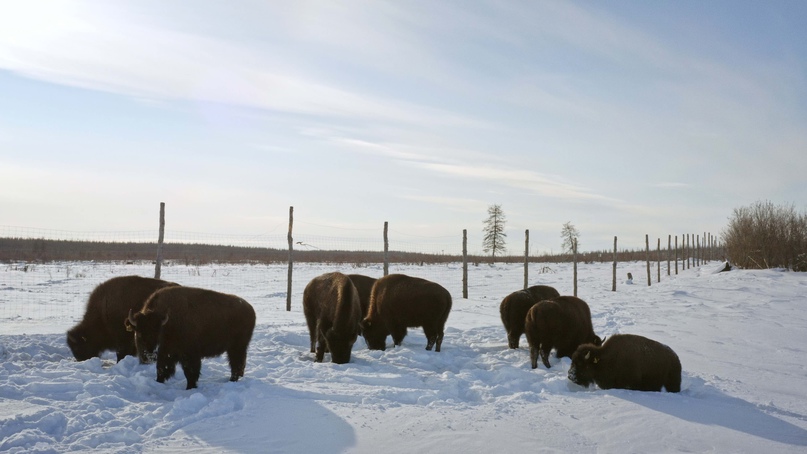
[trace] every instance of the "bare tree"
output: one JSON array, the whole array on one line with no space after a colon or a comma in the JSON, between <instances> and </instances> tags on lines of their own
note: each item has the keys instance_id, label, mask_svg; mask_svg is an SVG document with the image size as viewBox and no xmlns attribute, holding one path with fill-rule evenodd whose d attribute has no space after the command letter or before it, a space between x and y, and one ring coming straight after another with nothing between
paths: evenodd
<instances>
[{"instance_id":1,"label":"bare tree","mask_svg":"<svg viewBox=\"0 0 807 454\"><path fill-rule=\"evenodd\" d=\"M506 250L506 246L504 228L505 228L506 218L499 204L495 204L488 207L488 217L484 222L484 226L483 251L486 253L491 252L494 260L497 252L504 253Z\"/></svg>"},{"instance_id":2,"label":"bare tree","mask_svg":"<svg viewBox=\"0 0 807 454\"><path fill-rule=\"evenodd\" d=\"M576 240L577 244L578 250L580 245L579 240L580 234L570 221L563 224L561 233L562 243L562 250L568 253L572 253L574 249Z\"/></svg>"}]
</instances>

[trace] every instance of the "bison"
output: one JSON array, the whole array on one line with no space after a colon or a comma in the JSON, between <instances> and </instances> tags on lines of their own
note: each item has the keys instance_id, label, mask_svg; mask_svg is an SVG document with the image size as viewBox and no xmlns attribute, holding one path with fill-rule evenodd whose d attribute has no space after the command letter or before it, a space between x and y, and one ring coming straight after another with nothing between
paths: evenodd
<instances>
[{"instance_id":1,"label":"bison","mask_svg":"<svg viewBox=\"0 0 807 454\"><path fill-rule=\"evenodd\" d=\"M83 361L100 355L104 350L116 350L118 363L127 355L135 356L136 352L133 334L125 329L124 322L130 310L139 311L149 296L155 291L165 287L179 285L168 281L137 276L120 276L108 280L98 285L90 295L82 321L67 332L67 343L76 360Z\"/></svg>"},{"instance_id":2,"label":"bison","mask_svg":"<svg viewBox=\"0 0 807 454\"><path fill-rule=\"evenodd\" d=\"M525 324L525 333L530 346L531 368L536 369L539 354L544 365L550 369L549 356L550 351L555 348L557 358L571 357L579 345L586 343L601 345L603 340L596 336L593 330L589 308L585 301L572 296L561 296L548 300L540 301L531 307L527 314Z\"/></svg>"},{"instance_id":3,"label":"bison","mask_svg":"<svg viewBox=\"0 0 807 454\"><path fill-rule=\"evenodd\" d=\"M177 362L181 363L187 382L187 389L195 388L200 375L202 358L216 357L226 352L231 370L230 381L236 381L244 375L248 346L251 339L256 319L254 308L240 297L199 288L183 287L169 287L160 290L151 295L139 313L130 313L126 321L127 327L134 330L135 342L140 362L149 362L156 354L157 381L161 383L174 375Z\"/></svg>"},{"instance_id":4,"label":"bison","mask_svg":"<svg viewBox=\"0 0 807 454\"><path fill-rule=\"evenodd\" d=\"M514 292L505 297L500 306L500 313L507 335L509 348L515 349L519 347L520 336L524 333L526 315L530 308L536 303L543 300L560 296L559 292L551 286L537 285L528 288Z\"/></svg>"},{"instance_id":5,"label":"bison","mask_svg":"<svg viewBox=\"0 0 807 454\"><path fill-rule=\"evenodd\" d=\"M316 352L316 362L322 362L326 351L330 351L332 363L341 364L349 362L352 348L358 336L360 323L362 316L359 293L352 281L347 275L337 272L332 272L321 275L311 280L304 290L303 301L303 308L309 330L311 346L311 352Z\"/></svg>"},{"instance_id":6,"label":"bison","mask_svg":"<svg viewBox=\"0 0 807 454\"><path fill-rule=\"evenodd\" d=\"M370 349L386 350L386 336L391 335L395 346L400 345L407 332L408 327L422 327L427 339L426 351L434 347L436 352L440 352L445 326L452 304L452 298L449 292L439 284L423 279L400 274L392 274L378 279L372 289L369 310L361 325L362 333Z\"/></svg>"},{"instance_id":7,"label":"bison","mask_svg":"<svg viewBox=\"0 0 807 454\"><path fill-rule=\"evenodd\" d=\"M681 388L681 363L675 352L668 346L639 335L618 334L612 336L601 346L586 344L579 346L573 355L568 377L573 383L588 387L592 382L603 389L617 388L644 391L661 391L662 387L668 392L679 392Z\"/></svg>"},{"instance_id":8,"label":"bison","mask_svg":"<svg viewBox=\"0 0 807 454\"><path fill-rule=\"evenodd\" d=\"M348 276L358 291L361 306L362 318L366 316L369 310L371 290L377 279L363 275L355 274L349 274Z\"/></svg>"}]
</instances>

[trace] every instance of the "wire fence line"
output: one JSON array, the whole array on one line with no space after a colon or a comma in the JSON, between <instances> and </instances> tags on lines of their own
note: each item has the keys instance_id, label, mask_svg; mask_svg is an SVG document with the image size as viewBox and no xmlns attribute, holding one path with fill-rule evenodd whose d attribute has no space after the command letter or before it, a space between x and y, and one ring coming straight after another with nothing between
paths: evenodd
<instances>
[{"instance_id":1,"label":"wire fence line","mask_svg":"<svg viewBox=\"0 0 807 454\"><path fill-rule=\"evenodd\" d=\"M614 250L547 256L529 256L529 230L525 231L525 254L497 257L495 269L491 257L467 254L467 230L461 238L419 236L393 231L394 240L390 241L386 224L382 235L353 237L310 234L303 228L298 232L293 229L293 208L291 208L288 234L231 235L165 230L161 235L154 231L74 231L6 226L0 226L0 263L5 265L0 271L0 306L6 315L23 316L27 310L25 294L1 291L22 287L27 283L47 291L58 291L51 283L79 279L88 280L93 287L109 277L124 272L152 277L157 276L186 285L192 285L239 294L238 275L242 284L258 286L263 279L267 297L285 299L287 311L300 299L304 286L313 276L307 274L312 269L364 274L377 278L390 273L407 272L442 283L458 298L473 297L474 279L498 279L514 291L541 283L540 275L552 271L552 263L573 262L575 267L565 294L577 294L577 263L606 262L613 260L613 292L617 289L617 262L646 261L648 286L652 284L651 261L656 266L656 283L661 281L663 262L667 276L715 258L720 252L712 235L681 234L681 245L676 234L674 247L669 234L667 248L662 249L662 240L658 238L656 250L651 252L647 235L645 251L620 251L614 238ZM289 267L285 282L277 282L277 267ZM161 206L161 228L165 225Z\"/></svg>"}]
</instances>

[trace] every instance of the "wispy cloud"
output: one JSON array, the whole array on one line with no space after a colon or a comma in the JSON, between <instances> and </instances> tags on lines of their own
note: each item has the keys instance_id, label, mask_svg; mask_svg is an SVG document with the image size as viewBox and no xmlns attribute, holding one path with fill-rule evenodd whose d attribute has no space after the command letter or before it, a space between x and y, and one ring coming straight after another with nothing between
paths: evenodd
<instances>
[{"instance_id":1,"label":"wispy cloud","mask_svg":"<svg viewBox=\"0 0 807 454\"><path fill-rule=\"evenodd\" d=\"M290 68L259 49L218 39L164 29L144 24L118 20L104 8L94 9L93 5L74 3L75 8L53 11L38 4L20 7L0 21L0 67L34 78L54 83L148 98L216 102L290 113L421 124L464 124L479 126L481 122L458 114L393 98L380 97L341 87Z\"/></svg>"}]
</instances>

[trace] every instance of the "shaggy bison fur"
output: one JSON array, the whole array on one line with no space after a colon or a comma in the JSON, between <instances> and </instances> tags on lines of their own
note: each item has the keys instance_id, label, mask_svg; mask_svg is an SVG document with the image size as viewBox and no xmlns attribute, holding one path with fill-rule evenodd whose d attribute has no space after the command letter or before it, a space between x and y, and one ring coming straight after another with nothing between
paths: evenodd
<instances>
[{"instance_id":1,"label":"shaggy bison fur","mask_svg":"<svg viewBox=\"0 0 807 454\"><path fill-rule=\"evenodd\" d=\"M368 276L356 274L349 274L348 276L358 291L361 307L362 319L368 314L370 302L371 290L377 279Z\"/></svg>"},{"instance_id":2,"label":"shaggy bison fur","mask_svg":"<svg viewBox=\"0 0 807 454\"><path fill-rule=\"evenodd\" d=\"M588 387L592 382L603 389L617 388L644 391L661 391L662 387L668 392L679 392L681 388L681 364L677 355L670 347L642 336L626 334L612 335L602 346L588 344L580 345L572 357L572 364L568 373L568 378L575 383Z\"/></svg>"},{"instance_id":3,"label":"shaggy bison fur","mask_svg":"<svg viewBox=\"0 0 807 454\"><path fill-rule=\"evenodd\" d=\"M160 290L151 295L140 312L130 313L126 321L129 328L134 330L137 352L141 362L150 362L156 349L157 369L157 381L161 383L175 374L177 362L181 363L187 382L187 389L195 388L200 375L202 358L216 357L226 352L231 370L230 381L236 381L244 375L248 347L254 329L256 317L253 307L240 297L204 289L187 287L169 287Z\"/></svg>"},{"instance_id":4,"label":"shaggy bison fur","mask_svg":"<svg viewBox=\"0 0 807 454\"><path fill-rule=\"evenodd\" d=\"M124 322L130 310L139 311L149 296L155 291L165 287L179 285L174 283L156 279L137 276L123 276L110 279L98 285L90 295L82 321L67 332L67 343L76 360L83 361L100 355L104 350L116 350L118 362L128 355L136 355L136 350L133 334L125 329Z\"/></svg>"},{"instance_id":5,"label":"shaggy bison fur","mask_svg":"<svg viewBox=\"0 0 807 454\"><path fill-rule=\"evenodd\" d=\"M549 356L550 352L554 347L557 358L571 357L579 345L586 343L602 345L602 340L594 333L591 320L590 309L584 300L571 296L561 296L548 300L540 301L531 307L526 315L525 328L526 336L530 346L531 368L536 369L539 354L544 365L550 369Z\"/></svg>"},{"instance_id":6,"label":"shaggy bison fur","mask_svg":"<svg viewBox=\"0 0 807 454\"><path fill-rule=\"evenodd\" d=\"M407 332L408 327L422 327L427 340L426 350L430 350L434 347L436 352L440 352L445 326L452 304L451 294L441 285L424 279L398 274L392 274L378 279L372 289L369 310L361 325L363 335L370 349L386 350L386 336L391 335L395 346L400 345Z\"/></svg>"},{"instance_id":7,"label":"shaggy bison fur","mask_svg":"<svg viewBox=\"0 0 807 454\"><path fill-rule=\"evenodd\" d=\"M349 362L352 348L358 336L360 323L362 316L359 293L352 281L347 275L337 272L332 272L314 278L306 286L303 297L303 308L310 334L311 352L316 352L316 362L322 362L326 351L330 352L332 363L341 364Z\"/></svg>"},{"instance_id":8,"label":"shaggy bison fur","mask_svg":"<svg viewBox=\"0 0 807 454\"><path fill-rule=\"evenodd\" d=\"M526 316L530 308L536 303L540 301L560 296L559 292L551 286L540 285L536 285L528 288L514 292L505 297L500 305L500 315L506 331L509 348L515 349L519 347L520 336L524 333Z\"/></svg>"}]
</instances>

